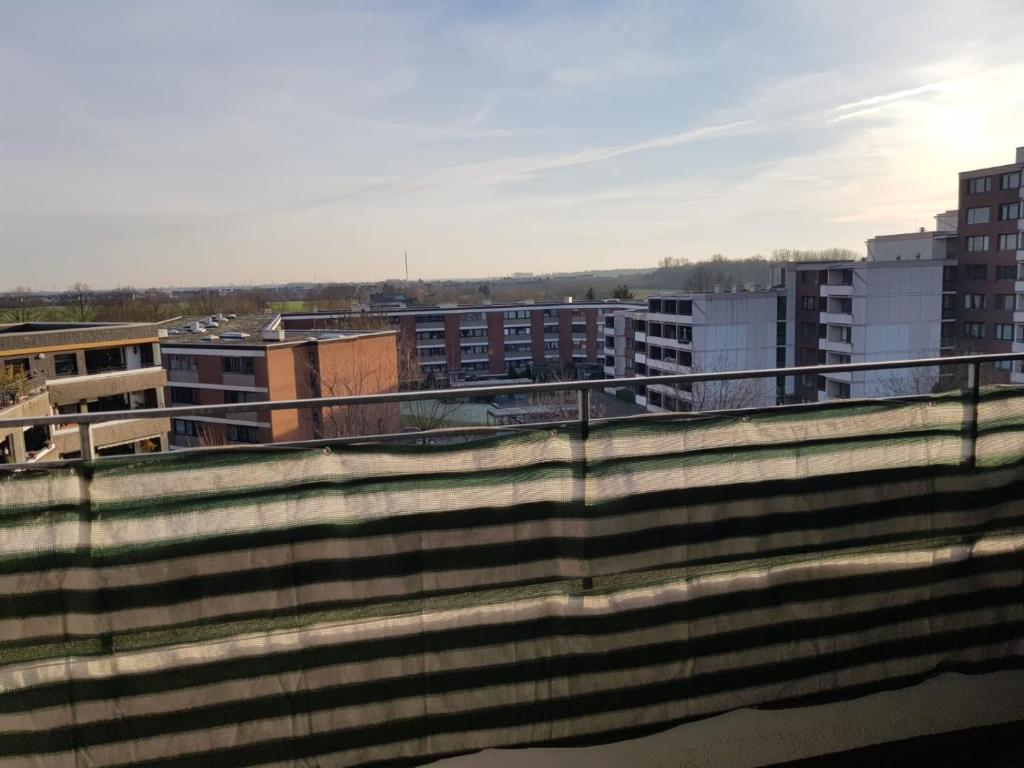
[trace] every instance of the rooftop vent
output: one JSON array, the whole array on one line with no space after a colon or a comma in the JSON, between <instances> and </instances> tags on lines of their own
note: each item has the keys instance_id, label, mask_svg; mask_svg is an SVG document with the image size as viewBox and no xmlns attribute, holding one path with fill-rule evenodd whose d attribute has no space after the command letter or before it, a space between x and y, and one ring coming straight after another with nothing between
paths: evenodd
<instances>
[{"instance_id":1,"label":"rooftop vent","mask_svg":"<svg viewBox=\"0 0 1024 768\"><path fill-rule=\"evenodd\" d=\"M251 335L248 333L237 331L226 331L220 334L220 338L225 339L242 339L247 338Z\"/></svg>"},{"instance_id":2,"label":"rooftop vent","mask_svg":"<svg viewBox=\"0 0 1024 768\"><path fill-rule=\"evenodd\" d=\"M263 341L285 341L285 331L282 329L270 330L272 329L262 330L261 337Z\"/></svg>"},{"instance_id":3,"label":"rooftop vent","mask_svg":"<svg viewBox=\"0 0 1024 768\"><path fill-rule=\"evenodd\" d=\"M219 340L219 336L211 334L200 339L200 341L205 342L210 342Z\"/></svg>"}]
</instances>

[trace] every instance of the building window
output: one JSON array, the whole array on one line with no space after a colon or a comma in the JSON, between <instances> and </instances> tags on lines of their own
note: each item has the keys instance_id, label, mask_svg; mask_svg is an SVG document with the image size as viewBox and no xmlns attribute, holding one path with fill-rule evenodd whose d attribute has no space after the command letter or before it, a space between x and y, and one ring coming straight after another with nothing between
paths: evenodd
<instances>
[{"instance_id":1,"label":"building window","mask_svg":"<svg viewBox=\"0 0 1024 768\"><path fill-rule=\"evenodd\" d=\"M121 346L103 349L85 350L85 360L87 373L98 373L126 369L124 350Z\"/></svg>"},{"instance_id":2,"label":"building window","mask_svg":"<svg viewBox=\"0 0 1024 768\"><path fill-rule=\"evenodd\" d=\"M964 338L981 339L985 339L985 323L981 322L965 322L964 327Z\"/></svg>"},{"instance_id":3,"label":"building window","mask_svg":"<svg viewBox=\"0 0 1024 768\"><path fill-rule=\"evenodd\" d=\"M227 440L231 442L248 443L253 444L259 442L258 428L250 426L236 425L227 425Z\"/></svg>"},{"instance_id":4,"label":"building window","mask_svg":"<svg viewBox=\"0 0 1024 768\"><path fill-rule=\"evenodd\" d=\"M1021 240L1020 233L1010 233L1006 234L1000 234L998 237L998 249L1002 251L1011 251L1021 249L1020 240Z\"/></svg>"},{"instance_id":5,"label":"building window","mask_svg":"<svg viewBox=\"0 0 1024 768\"><path fill-rule=\"evenodd\" d=\"M985 309L985 294L973 294L969 293L964 295L964 309Z\"/></svg>"},{"instance_id":6,"label":"building window","mask_svg":"<svg viewBox=\"0 0 1024 768\"><path fill-rule=\"evenodd\" d=\"M507 320L524 320L530 318L529 310L512 310L504 312L504 318Z\"/></svg>"},{"instance_id":7,"label":"building window","mask_svg":"<svg viewBox=\"0 0 1024 768\"><path fill-rule=\"evenodd\" d=\"M817 311L817 304L816 297L812 296L805 296L801 298L801 309L805 311Z\"/></svg>"},{"instance_id":8,"label":"building window","mask_svg":"<svg viewBox=\"0 0 1024 768\"><path fill-rule=\"evenodd\" d=\"M648 307L650 312L655 313L660 313L662 309L662 299L657 299L652 298L648 300Z\"/></svg>"},{"instance_id":9,"label":"building window","mask_svg":"<svg viewBox=\"0 0 1024 768\"><path fill-rule=\"evenodd\" d=\"M1001 175L1001 189L1004 190L1016 189L1020 187L1021 183L1021 173L1019 171Z\"/></svg>"},{"instance_id":10,"label":"building window","mask_svg":"<svg viewBox=\"0 0 1024 768\"><path fill-rule=\"evenodd\" d=\"M966 278L972 280L983 280L987 279L987 265L983 264L974 264L970 265L966 265Z\"/></svg>"},{"instance_id":11,"label":"building window","mask_svg":"<svg viewBox=\"0 0 1024 768\"><path fill-rule=\"evenodd\" d=\"M170 399L172 404L177 405L186 405L197 404L197 394L194 389L186 387L170 387Z\"/></svg>"},{"instance_id":12,"label":"building window","mask_svg":"<svg viewBox=\"0 0 1024 768\"><path fill-rule=\"evenodd\" d=\"M260 401L262 398L259 393L246 391L234 390L224 390L224 402L229 404L242 403L248 403Z\"/></svg>"},{"instance_id":13,"label":"building window","mask_svg":"<svg viewBox=\"0 0 1024 768\"><path fill-rule=\"evenodd\" d=\"M194 371L198 369L197 358L193 355L170 354L163 356L169 370L183 370Z\"/></svg>"},{"instance_id":14,"label":"building window","mask_svg":"<svg viewBox=\"0 0 1024 768\"><path fill-rule=\"evenodd\" d=\"M966 238L966 250L969 252L985 252L989 250L989 240L988 236L972 236Z\"/></svg>"},{"instance_id":15,"label":"building window","mask_svg":"<svg viewBox=\"0 0 1024 768\"><path fill-rule=\"evenodd\" d=\"M986 193L991 191L991 177L983 177L981 178L970 179L968 182L968 194Z\"/></svg>"},{"instance_id":16,"label":"building window","mask_svg":"<svg viewBox=\"0 0 1024 768\"><path fill-rule=\"evenodd\" d=\"M999 215L1000 221L1015 220L1021 218L1021 202L1014 202L1000 205L1000 211Z\"/></svg>"},{"instance_id":17,"label":"building window","mask_svg":"<svg viewBox=\"0 0 1024 768\"><path fill-rule=\"evenodd\" d=\"M254 366L253 359L249 357L226 356L221 358L222 362L222 370L224 373L244 375L254 375Z\"/></svg>"},{"instance_id":18,"label":"building window","mask_svg":"<svg viewBox=\"0 0 1024 768\"><path fill-rule=\"evenodd\" d=\"M415 338L419 341L445 340L444 331L436 330L431 331L418 331Z\"/></svg>"},{"instance_id":19,"label":"building window","mask_svg":"<svg viewBox=\"0 0 1024 768\"><path fill-rule=\"evenodd\" d=\"M1002 324L998 323L994 325L994 336L996 340L1012 341L1014 336L1013 325L1011 324Z\"/></svg>"},{"instance_id":20,"label":"building window","mask_svg":"<svg viewBox=\"0 0 1024 768\"><path fill-rule=\"evenodd\" d=\"M487 329L481 328L472 328L468 329L460 329L460 338L476 338L485 337L487 334Z\"/></svg>"},{"instance_id":21,"label":"building window","mask_svg":"<svg viewBox=\"0 0 1024 768\"><path fill-rule=\"evenodd\" d=\"M1014 361L1008 360L1000 360L993 363L994 367L999 370L1009 371L1013 370Z\"/></svg>"},{"instance_id":22,"label":"building window","mask_svg":"<svg viewBox=\"0 0 1024 768\"><path fill-rule=\"evenodd\" d=\"M461 322L476 322L485 320L485 313L481 312L466 312L461 315Z\"/></svg>"},{"instance_id":23,"label":"building window","mask_svg":"<svg viewBox=\"0 0 1024 768\"><path fill-rule=\"evenodd\" d=\"M967 224L985 224L990 222L990 208L987 206L981 207L969 208L967 211Z\"/></svg>"},{"instance_id":24,"label":"building window","mask_svg":"<svg viewBox=\"0 0 1024 768\"><path fill-rule=\"evenodd\" d=\"M995 280L1015 280L1016 278L1017 268L1015 264L1013 265L996 265L995 270Z\"/></svg>"},{"instance_id":25,"label":"building window","mask_svg":"<svg viewBox=\"0 0 1024 768\"><path fill-rule=\"evenodd\" d=\"M513 327L506 327L502 330L505 336L530 336L530 326L515 326Z\"/></svg>"},{"instance_id":26,"label":"building window","mask_svg":"<svg viewBox=\"0 0 1024 768\"><path fill-rule=\"evenodd\" d=\"M55 373L57 377L73 376L77 375L78 371L77 356L74 354L59 354L54 356Z\"/></svg>"},{"instance_id":27,"label":"building window","mask_svg":"<svg viewBox=\"0 0 1024 768\"><path fill-rule=\"evenodd\" d=\"M1016 297L1015 294L997 294L995 297L995 309L1013 311L1015 308L1015 301Z\"/></svg>"},{"instance_id":28,"label":"building window","mask_svg":"<svg viewBox=\"0 0 1024 768\"><path fill-rule=\"evenodd\" d=\"M197 423L191 420L177 419L172 419L172 427L175 434L193 437L198 437Z\"/></svg>"}]
</instances>

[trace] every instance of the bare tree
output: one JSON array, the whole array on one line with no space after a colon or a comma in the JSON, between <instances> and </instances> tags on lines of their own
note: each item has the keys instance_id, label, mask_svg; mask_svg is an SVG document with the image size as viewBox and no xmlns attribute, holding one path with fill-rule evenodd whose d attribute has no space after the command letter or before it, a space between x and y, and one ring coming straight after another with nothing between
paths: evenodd
<instances>
[{"instance_id":1,"label":"bare tree","mask_svg":"<svg viewBox=\"0 0 1024 768\"><path fill-rule=\"evenodd\" d=\"M27 322L40 319L44 313L40 297L31 288L20 286L6 296L5 307L3 313L10 322Z\"/></svg>"},{"instance_id":2,"label":"bare tree","mask_svg":"<svg viewBox=\"0 0 1024 768\"><path fill-rule=\"evenodd\" d=\"M928 394L936 391L939 381L938 369L933 367L918 367L900 370L879 371L872 387L879 397L905 397Z\"/></svg>"},{"instance_id":3,"label":"bare tree","mask_svg":"<svg viewBox=\"0 0 1024 768\"><path fill-rule=\"evenodd\" d=\"M86 322L93 318L94 310L94 294L90 286L83 282L74 282L63 295L63 299L67 312L72 319L78 322Z\"/></svg>"},{"instance_id":4,"label":"bare tree","mask_svg":"<svg viewBox=\"0 0 1024 768\"><path fill-rule=\"evenodd\" d=\"M618 286L613 290L612 297L619 300L631 300L635 298L635 294L627 285L623 284Z\"/></svg>"},{"instance_id":5,"label":"bare tree","mask_svg":"<svg viewBox=\"0 0 1024 768\"><path fill-rule=\"evenodd\" d=\"M691 385L690 400L694 412L762 407L775 404L766 397L763 379L744 378L733 380L698 382ZM706 373L732 371L741 369L733 358L726 350L715 353L705 353L701 355L695 355L691 367L692 373Z\"/></svg>"}]
</instances>

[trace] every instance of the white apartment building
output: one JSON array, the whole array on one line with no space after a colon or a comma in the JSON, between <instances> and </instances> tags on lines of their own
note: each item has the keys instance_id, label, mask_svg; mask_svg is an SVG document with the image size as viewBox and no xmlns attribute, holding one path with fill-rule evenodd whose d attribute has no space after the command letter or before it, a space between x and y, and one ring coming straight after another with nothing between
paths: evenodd
<instances>
[{"instance_id":1,"label":"white apartment building","mask_svg":"<svg viewBox=\"0 0 1024 768\"><path fill-rule=\"evenodd\" d=\"M730 292L660 294L649 298L647 311L627 312L605 322L605 373L610 376L638 376L771 368L785 364L786 322L779 320L779 302L786 297L777 290L737 291ZM652 385L638 389L636 401L651 411L699 411L774 405L784 394L785 384L774 377L687 385ZM633 364L630 371L630 350Z\"/></svg>"}]
</instances>

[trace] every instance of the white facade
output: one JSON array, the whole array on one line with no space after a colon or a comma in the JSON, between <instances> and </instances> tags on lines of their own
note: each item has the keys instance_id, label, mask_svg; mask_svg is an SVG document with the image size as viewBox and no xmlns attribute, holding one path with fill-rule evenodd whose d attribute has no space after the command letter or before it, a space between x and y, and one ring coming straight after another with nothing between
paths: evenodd
<instances>
[{"instance_id":1,"label":"white facade","mask_svg":"<svg viewBox=\"0 0 1024 768\"><path fill-rule=\"evenodd\" d=\"M663 311L637 312L636 375L659 375L773 368L777 364L779 347L785 355L785 330L779 345L778 299L785 296L775 291L679 294L651 297L651 309L662 306ZM636 400L652 411L702 411L775 405L777 396L774 377L687 385L650 385Z\"/></svg>"}]
</instances>

